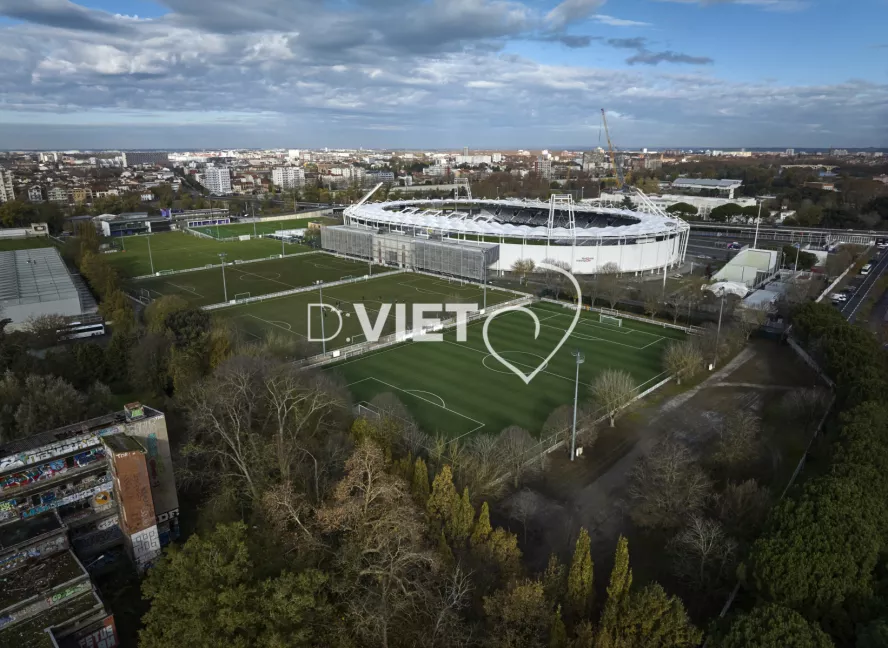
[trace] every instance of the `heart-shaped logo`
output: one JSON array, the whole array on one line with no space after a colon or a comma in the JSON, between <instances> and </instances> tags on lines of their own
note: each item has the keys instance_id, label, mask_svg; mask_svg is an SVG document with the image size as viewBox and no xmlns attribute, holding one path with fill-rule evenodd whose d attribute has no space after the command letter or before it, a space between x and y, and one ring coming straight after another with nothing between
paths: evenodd
<instances>
[{"instance_id":1,"label":"heart-shaped logo","mask_svg":"<svg viewBox=\"0 0 888 648\"><path fill-rule=\"evenodd\" d=\"M576 308L573 320L564 335L552 351L532 373L525 374L495 351L488 337L488 329L491 322L498 316L511 311L517 311L525 313L534 319L535 327L534 339L538 338L540 331L540 321L536 314L531 310L523 306L517 306L507 307L490 314L485 321L483 329L483 337L486 347L494 358L521 378L527 384L543 369L569 338L577 324L580 316L582 299L580 288L576 278L569 272L557 266L541 262L535 267L556 272L568 278L573 285L577 298Z\"/></svg>"}]
</instances>

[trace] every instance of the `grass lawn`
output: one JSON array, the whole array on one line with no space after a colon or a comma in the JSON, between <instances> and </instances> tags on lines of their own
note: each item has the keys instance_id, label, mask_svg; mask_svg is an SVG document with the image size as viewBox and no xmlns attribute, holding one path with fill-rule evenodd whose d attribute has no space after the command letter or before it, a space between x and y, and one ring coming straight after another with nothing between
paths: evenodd
<instances>
[{"instance_id":1,"label":"grass lawn","mask_svg":"<svg viewBox=\"0 0 888 648\"><path fill-rule=\"evenodd\" d=\"M219 253L227 253L227 261L256 259L281 254L282 246L280 241L269 239L257 239L246 241L221 242L202 238L181 232L169 232L143 236L132 236L113 240L123 246L124 250L106 255L106 259L124 275L132 277L150 274L149 243L155 271L170 270L180 270L220 263ZM283 244L284 254L311 251L309 247L297 244Z\"/></svg>"},{"instance_id":2,"label":"grass lawn","mask_svg":"<svg viewBox=\"0 0 888 648\"><path fill-rule=\"evenodd\" d=\"M585 361L580 368L580 399L588 400L588 388L599 373L608 368L624 369L630 373L641 390L665 376L661 358L668 341L685 339L684 332L625 319L620 326L599 323L597 314L584 312L575 330L541 372L527 385L490 354L482 338L483 321L470 324L466 342L457 342L455 330L447 332L443 343L411 342L347 360L328 369L342 375L349 384L356 402L366 401L383 392L392 392L409 408L423 430L432 433L440 432L454 439L476 433L494 434L514 423L538 436L549 414L557 407L573 402L576 365L571 352L578 349L585 353ZM532 306L540 321L540 336L535 340L533 320L525 314L512 312L498 316L489 325L490 341L500 355L526 373L533 371L562 339L573 318L571 311L553 305L538 303Z\"/></svg>"},{"instance_id":3,"label":"grass lawn","mask_svg":"<svg viewBox=\"0 0 888 648\"><path fill-rule=\"evenodd\" d=\"M332 282L351 276L365 276L369 269L367 263L344 259L323 253L317 253L225 266L225 276L228 299L263 295L311 285L317 281ZM185 273L130 281L128 285L130 292L143 294L147 290L153 299L163 295L179 295L196 307L225 302L221 267Z\"/></svg>"},{"instance_id":4,"label":"grass lawn","mask_svg":"<svg viewBox=\"0 0 888 648\"><path fill-rule=\"evenodd\" d=\"M324 224L333 224L340 222L335 219L318 217L251 223L240 223L216 226L197 227L192 229L217 238L224 238L249 234L262 235L282 230L307 228L309 222L318 222Z\"/></svg>"},{"instance_id":5,"label":"grass lawn","mask_svg":"<svg viewBox=\"0 0 888 648\"><path fill-rule=\"evenodd\" d=\"M53 240L46 237L28 237L30 238L10 239L0 239L0 252L7 251L53 247L57 247Z\"/></svg>"},{"instance_id":6,"label":"grass lawn","mask_svg":"<svg viewBox=\"0 0 888 648\"><path fill-rule=\"evenodd\" d=\"M412 303L458 303L483 304L483 288L411 273L397 273L372 278L367 280L323 289L323 302L343 311L342 330L336 338L327 343L327 350L343 347L366 340L352 305L356 303L363 303L372 324L375 322L382 304L404 304L406 308L406 327L411 325ZM319 304L319 290L312 291L224 308L213 312L218 317L229 318L245 337L259 339L274 331L281 331L304 340L308 338L308 304ZM488 289L487 294L488 305L514 299L514 294ZM339 317L327 310L324 322L325 334L330 337L339 324ZM321 317L319 307L312 310L311 331L312 337L321 337ZM395 308L391 308L380 335L387 335L395 331ZM314 342L320 353L322 345Z\"/></svg>"}]
</instances>

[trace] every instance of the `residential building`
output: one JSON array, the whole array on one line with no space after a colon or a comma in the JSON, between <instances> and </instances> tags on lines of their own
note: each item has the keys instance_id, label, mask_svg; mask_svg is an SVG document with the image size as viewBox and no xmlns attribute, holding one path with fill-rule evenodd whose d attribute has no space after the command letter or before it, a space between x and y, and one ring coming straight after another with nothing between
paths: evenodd
<instances>
[{"instance_id":1,"label":"residential building","mask_svg":"<svg viewBox=\"0 0 888 648\"><path fill-rule=\"evenodd\" d=\"M67 201L76 204L81 204L92 201L93 196L91 188L79 187L73 187L67 191Z\"/></svg>"},{"instance_id":2,"label":"residential building","mask_svg":"<svg viewBox=\"0 0 888 648\"><path fill-rule=\"evenodd\" d=\"M122 161L124 167L143 165L147 165L168 166L170 163L168 152L153 151L130 151L121 153Z\"/></svg>"},{"instance_id":3,"label":"residential building","mask_svg":"<svg viewBox=\"0 0 888 648\"><path fill-rule=\"evenodd\" d=\"M15 196L13 186L13 175L11 171L0 169L0 203L14 200Z\"/></svg>"},{"instance_id":4,"label":"residential building","mask_svg":"<svg viewBox=\"0 0 888 648\"><path fill-rule=\"evenodd\" d=\"M492 156L488 155L457 155L455 158L455 164L459 165L466 164L472 166L477 166L481 164L486 164L490 165L492 162Z\"/></svg>"},{"instance_id":5,"label":"residential building","mask_svg":"<svg viewBox=\"0 0 888 648\"><path fill-rule=\"evenodd\" d=\"M213 194L221 195L230 194L232 191L231 187L230 170L227 168L207 167L202 175L201 183Z\"/></svg>"},{"instance_id":6,"label":"residential building","mask_svg":"<svg viewBox=\"0 0 888 648\"><path fill-rule=\"evenodd\" d=\"M552 160L540 156L535 160L533 168L534 172L546 179L550 179L552 176Z\"/></svg>"},{"instance_id":7,"label":"residential building","mask_svg":"<svg viewBox=\"0 0 888 648\"><path fill-rule=\"evenodd\" d=\"M438 161L433 166L425 167L423 171L425 175L436 177L441 177L446 175L449 171L449 167L445 165Z\"/></svg>"},{"instance_id":8,"label":"residential building","mask_svg":"<svg viewBox=\"0 0 888 648\"><path fill-rule=\"evenodd\" d=\"M790 157L795 155L795 149L791 148L787 148L785 152L785 155Z\"/></svg>"},{"instance_id":9,"label":"residential building","mask_svg":"<svg viewBox=\"0 0 888 648\"><path fill-rule=\"evenodd\" d=\"M31 202L43 202L43 190L39 185L35 185L28 189L28 200Z\"/></svg>"},{"instance_id":10,"label":"residential building","mask_svg":"<svg viewBox=\"0 0 888 648\"><path fill-rule=\"evenodd\" d=\"M64 203L68 203L68 198L67 193L64 188L56 187L51 187L47 193L47 197L50 202Z\"/></svg>"},{"instance_id":11,"label":"residential building","mask_svg":"<svg viewBox=\"0 0 888 648\"><path fill-rule=\"evenodd\" d=\"M643 165L645 169L653 170L660 169L663 163L661 159L647 157L644 161L644 165Z\"/></svg>"},{"instance_id":12,"label":"residential building","mask_svg":"<svg viewBox=\"0 0 888 648\"><path fill-rule=\"evenodd\" d=\"M363 181L365 185L372 186L378 183L391 184L395 183L395 174L390 171L366 171Z\"/></svg>"},{"instance_id":13,"label":"residential building","mask_svg":"<svg viewBox=\"0 0 888 648\"><path fill-rule=\"evenodd\" d=\"M303 187L305 183L305 178L304 169L297 167L277 167L272 170L272 181L274 185L282 189L288 190Z\"/></svg>"}]
</instances>

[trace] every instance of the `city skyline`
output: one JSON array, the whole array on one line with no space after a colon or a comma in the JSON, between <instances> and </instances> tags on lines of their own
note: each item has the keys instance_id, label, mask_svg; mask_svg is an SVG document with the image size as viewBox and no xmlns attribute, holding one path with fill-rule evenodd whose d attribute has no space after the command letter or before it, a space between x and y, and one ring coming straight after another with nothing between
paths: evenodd
<instances>
[{"instance_id":1,"label":"city skyline","mask_svg":"<svg viewBox=\"0 0 888 648\"><path fill-rule=\"evenodd\" d=\"M4 149L80 149L321 147L423 149L593 148L602 143L599 108L606 107L614 141L620 148L771 148L888 147L888 44L878 28L888 20L888 5L881 0L863 0L840 7L824 1L778 0L699 1L695 0L524 0L355 1L346 3L256 2L246 9L233 0L202 1L86 0L78 4L64 0L0 0L1 59L0 78L6 99L0 110L0 140Z\"/></svg>"}]
</instances>

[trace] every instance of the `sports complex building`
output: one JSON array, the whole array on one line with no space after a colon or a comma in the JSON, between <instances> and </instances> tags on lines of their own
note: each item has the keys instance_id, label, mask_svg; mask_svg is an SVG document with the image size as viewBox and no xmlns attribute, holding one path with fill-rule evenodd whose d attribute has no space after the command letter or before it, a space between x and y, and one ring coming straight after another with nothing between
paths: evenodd
<instances>
[{"instance_id":1,"label":"sports complex building","mask_svg":"<svg viewBox=\"0 0 888 648\"><path fill-rule=\"evenodd\" d=\"M509 199L420 199L358 204L344 210L345 226L334 228L340 232L322 236L322 247L343 254L365 258L390 265L422 267L409 262L409 250L424 249L421 241L476 250L475 255L483 254L489 270L497 272L508 271L517 260L529 259L537 263L552 259L567 264L575 274L594 274L606 265L614 264L624 273L657 272L681 264L685 256L690 227L687 223L664 212L640 192L630 197L642 206L633 210L590 203L574 203L570 195L553 195L549 201ZM359 232L363 232L366 242L355 244ZM499 248L496 253L488 249L492 244ZM436 268L446 274L460 274Z\"/></svg>"}]
</instances>

